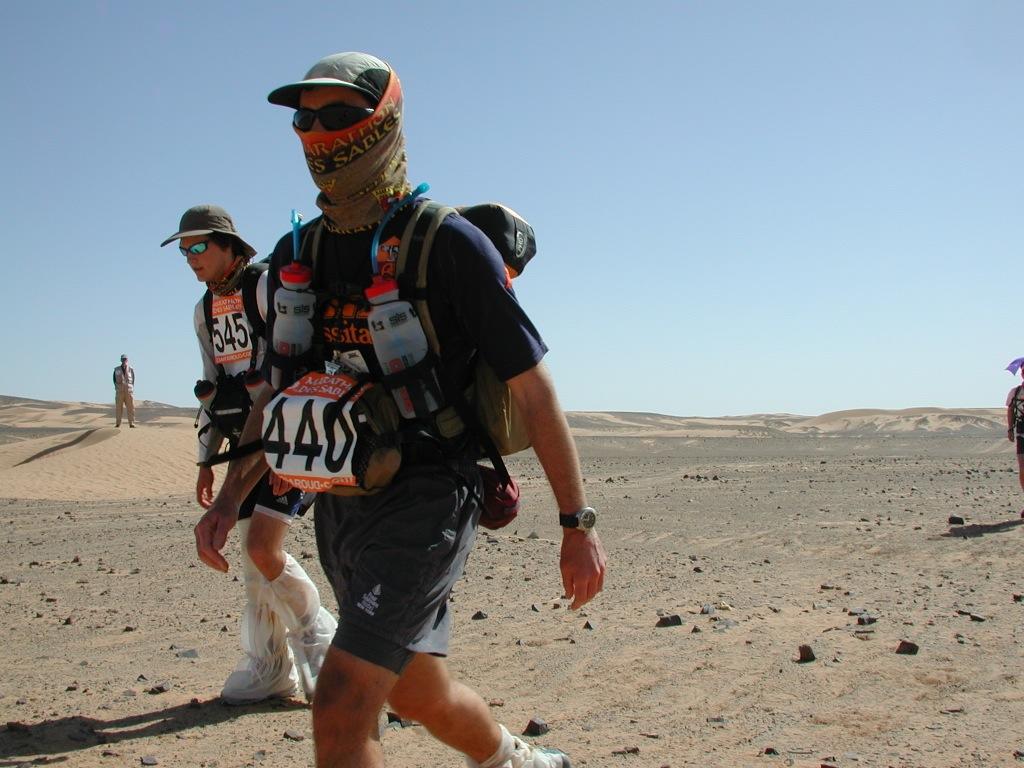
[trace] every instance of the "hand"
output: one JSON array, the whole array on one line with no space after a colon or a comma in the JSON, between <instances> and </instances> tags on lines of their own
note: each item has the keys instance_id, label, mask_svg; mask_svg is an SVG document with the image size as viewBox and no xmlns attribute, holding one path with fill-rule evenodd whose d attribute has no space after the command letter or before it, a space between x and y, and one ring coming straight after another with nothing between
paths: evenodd
<instances>
[{"instance_id":1,"label":"hand","mask_svg":"<svg viewBox=\"0 0 1024 768\"><path fill-rule=\"evenodd\" d=\"M270 485L272 492L275 496L281 496L286 494L294 487L290 483L279 476L278 476L273 470L269 470L270 480Z\"/></svg>"},{"instance_id":2,"label":"hand","mask_svg":"<svg viewBox=\"0 0 1024 768\"><path fill-rule=\"evenodd\" d=\"M211 467L202 466L199 469L196 487L196 499L198 504L204 509L209 509L213 502L213 491L214 473Z\"/></svg>"},{"instance_id":3,"label":"hand","mask_svg":"<svg viewBox=\"0 0 1024 768\"><path fill-rule=\"evenodd\" d=\"M1011 442L1013 442L1015 437L1014 433L1014 429L1015 428L1011 427L1007 429L1007 439Z\"/></svg>"},{"instance_id":4,"label":"hand","mask_svg":"<svg viewBox=\"0 0 1024 768\"><path fill-rule=\"evenodd\" d=\"M576 529L564 528L560 556L560 566L565 596L574 599L570 609L576 610L591 600L602 590L606 568L606 554L595 530L588 533Z\"/></svg>"},{"instance_id":5,"label":"hand","mask_svg":"<svg viewBox=\"0 0 1024 768\"><path fill-rule=\"evenodd\" d=\"M214 499L212 504L194 528L197 552L200 559L211 568L226 573L229 568L229 564L220 552L226 544L228 534L237 521L238 505L233 499L225 498L223 491Z\"/></svg>"}]
</instances>

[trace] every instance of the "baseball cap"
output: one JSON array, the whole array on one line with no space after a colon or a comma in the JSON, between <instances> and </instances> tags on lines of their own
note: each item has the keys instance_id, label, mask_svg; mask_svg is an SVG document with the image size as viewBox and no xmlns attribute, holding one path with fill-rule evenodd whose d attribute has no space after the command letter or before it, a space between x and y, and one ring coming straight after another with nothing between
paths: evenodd
<instances>
[{"instance_id":1,"label":"baseball cap","mask_svg":"<svg viewBox=\"0 0 1024 768\"><path fill-rule=\"evenodd\" d=\"M368 97L375 106L379 103L390 78L391 68L387 63L369 54L357 52L345 52L330 55L319 60L306 74L303 80L279 87L267 96L269 103L298 109L301 92L306 88L322 86L332 86L348 88L362 93Z\"/></svg>"},{"instance_id":2,"label":"baseball cap","mask_svg":"<svg viewBox=\"0 0 1024 768\"><path fill-rule=\"evenodd\" d=\"M257 251L240 237L230 216L225 209L219 206L210 204L204 204L191 207L182 215L179 225L179 231L169 237L161 243L162 247L173 241L181 238L208 234L216 232L232 236L238 240L249 257L254 257Z\"/></svg>"},{"instance_id":3,"label":"baseball cap","mask_svg":"<svg viewBox=\"0 0 1024 768\"><path fill-rule=\"evenodd\" d=\"M124 361L128 359L127 355L123 354L122 354L120 358L121 361Z\"/></svg>"}]
</instances>

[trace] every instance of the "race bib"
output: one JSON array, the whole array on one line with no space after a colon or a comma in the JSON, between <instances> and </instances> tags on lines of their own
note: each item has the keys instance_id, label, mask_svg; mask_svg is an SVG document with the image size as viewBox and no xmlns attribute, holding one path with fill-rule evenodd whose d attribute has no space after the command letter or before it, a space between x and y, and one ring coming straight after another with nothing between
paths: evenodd
<instances>
[{"instance_id":1,"label":"race bib","mask_svg":"<svg viewBox=\"0 0 1024 768\"><path fill-rule=\"evenodd\" d=\"M211 311L212 324L211 333L215 363L221 365L240 360L246 360L251 357L254 341L245 315L241 291L228 296L213 296Z\"/></svg>"},{"instance_id":2,"label":"race bib","mask_svg":"<svg viewBox=\"0 0 1024 768\"><path fill-rule=\"evenodd\" d=\"M353 408L370 386L345 375L332 375L314 372L308 374L273 398L264 409L263 447L268 466L278 475L302 491L321 492L335 486L360 486L353 470L353 455L362 418L354 415Z\"/></svg>"}]
</instances>

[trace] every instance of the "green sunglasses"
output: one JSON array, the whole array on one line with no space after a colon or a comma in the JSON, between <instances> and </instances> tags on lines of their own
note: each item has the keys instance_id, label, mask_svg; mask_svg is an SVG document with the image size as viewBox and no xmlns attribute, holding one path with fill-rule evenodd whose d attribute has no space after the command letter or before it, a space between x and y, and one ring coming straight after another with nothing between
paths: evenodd
<instances>
[{"instance_id":1,"label":"green sunglasses","mask_svg":"<svg viewBox=\"0 0 1024 768\"><path fill-rule=\"evenodd\" d=\"M179 249L182 255L187 258L190 255L199 255L204 253L207 249L210 241L208 240L196 243L188 247L179 246Z\"/></svg>"}]
</instances>

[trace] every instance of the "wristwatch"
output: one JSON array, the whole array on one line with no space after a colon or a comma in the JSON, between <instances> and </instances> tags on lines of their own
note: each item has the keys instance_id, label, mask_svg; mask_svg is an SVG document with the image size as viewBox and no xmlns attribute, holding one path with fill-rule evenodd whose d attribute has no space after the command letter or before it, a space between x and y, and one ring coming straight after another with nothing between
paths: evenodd
<instances>
[{"instance_id":1,"label":"wristwatch","mask_svg":"<svg viewBox=\"0 0 1024 768\"><path fill-rule=\"evenodd\" d=\"M573 514L559 514L559 522L562 527L571 528L577 528L587 533L595 527L597 516L596 511L591 507L585 507L574 513Z\"/></svg>"}]
</instances>

